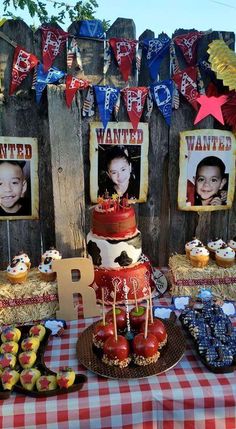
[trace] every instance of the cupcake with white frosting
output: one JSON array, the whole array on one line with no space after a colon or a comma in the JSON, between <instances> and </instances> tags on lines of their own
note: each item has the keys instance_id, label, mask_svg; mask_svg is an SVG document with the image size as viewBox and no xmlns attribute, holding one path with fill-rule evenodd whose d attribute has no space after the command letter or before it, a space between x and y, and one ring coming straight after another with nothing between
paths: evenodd
<instances>
[{"instance_id":1,"label":"cupcake with white frosting","mask_svg":"<svg viewBox=\"0 0 236 429\"><path fill-rule=\"evenodd\" d=\"M195 246L197 247L193 247L190 252L190 262L193 267L202 268L206 267L208 265L209 259L209 252L206 247L202 246Z\"/></svg>"},{"instance_id":2,"label":"cupcake with white frosting","mask_svg":"<svg viewBox=\"0 0 236 429\"><path fill-rule=\"evenodd\" d=\"M22 262L18 259L14 259L11 263L7 268L7 277L8 279L12 284L23 283L26 281L28 273L28 268L26 264Z\"/></svg>"},{"instance_id":3,"label":"cupcake with white frosting","mask_svg":"<svg viewBox=\"0 0 236 429\"><path fill-rule=\"evenodd\" d=\"M14 256L12 260L15 261L13 260L19 259L21 263L22 262L25 263L27 266L29 270L31 266L31 264L30 259L28 255L22 250L20 250L17 255Z\"/></svg>"},{"instance_id":4,"label":"cupcake with white frosting","mask_svg":"<svg viewBox=\"0 0 236 429\"><path fill-rule=\"evenodd\" d=\"M215 255L215 259L218 266L225 268L229 268L233 266L235 262L235 251L230 247L226 245L223 245L222 247L216 250Z\"/></svg>"},{"instance_id":5,"label":"cupcake with white frosting","mask_svg":"<svg viewBox=\"0 0 236 429\"><path fill-rule=\"evenodd\" d=\"M220 248L224 245L227 244L220 238L216 238L212 240L210 240L207 244L207 248L209 251L210 255L212 259L215 259L215 254L216 250Z\"/></svg>"},{"instance_id":6,"label":"cupcake with white frosting","mask_svg":"<svg viewBox=\"0 0 236 429\"><path fill-rule=\"evenodd\" d=\"M236 237L235 237L231 239L230 239L227 244L228 244L229 248L230 246L236 253Z\"/></svg>"},{"instance_id":7,"label":"cupcake with white frosting","mask_svg":"<svg viewBox=\"0 0 236 429\"><path fill-rule=\"evenodd\" d=\"M55 273L52 269L52 263L53 259L50 257L48 257L44 259L44 260L38 267L39 273L40 271L40 276L43 281L51 282L56 280L56 271Z\"/></svg>"},{"instance_id":8,"label":"cupcake with white frosting","mask_svg":"<svg viewBox=\"0 0 236 429\"><path fill-rule=\"evenodd\" d=\"M185 248L186 256L189 260L190 258L190 253L191 249L200 245L202 245L202 242L198 239L195 237L193 237L193 239L185 244Z\"/></svg>"}]
</instances>

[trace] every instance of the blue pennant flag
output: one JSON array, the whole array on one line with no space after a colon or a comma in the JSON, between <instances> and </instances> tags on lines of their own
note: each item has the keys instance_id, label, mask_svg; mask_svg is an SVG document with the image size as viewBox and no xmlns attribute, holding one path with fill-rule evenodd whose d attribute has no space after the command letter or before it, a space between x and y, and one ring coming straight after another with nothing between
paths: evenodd
<instances>
[{"instance_id":1,"label":"blue pennant flag","mask_svg":"<svg viewBox=\"0 0 236 429\"><path fill-rule=\"evenodd\" d=\"M157 77L160 67L162 61L166 53L169 49L170 44L171 40L165 33L161 33L158 37L159 38L151 39L146 39L142 40L143 52L148 66L151 79L154 81L158 78Z\"/></svg>"},{"instance_id":2,"label":"blue pennant flag","mask_svg":"<svg viewBox=\"0 0 236 429\"><path fill-rule=\"evenodd\" d=\"M155 84L151 84L150 89L153 99L156 103L159 109L164 117L167 124L170 125L171 121L172 107L172 97L174 88L174 84L172 80L170 79L168 80L164 80L159 82Z\"/></svg>"},{"instance_id":3,"label":"blue pennant flag","mask_svg":"<svg viewBox=\"0 0 236 429\"><path fill-rule=\"evenodd\" d=\"M36 102L39 103L41 99L42 93L45 88L47 84L54 83L56 82L65 76L65 72L62 71L54 67L49 68L49 70L45 72L42 63L40 63L37 68L36 80L34 84L34 88L36 91Z\"/></svg>"},{"instance_id":4,"label":"blue pennant flag","mask_svg":"<svg viewBox=\"0 0 236 429\"><path fill-rule=\"evenodd\" d=\"M109 121L117 100L120 93L120 89L112 87L105 85L107 86L94 86L95 93L99 111L101 121L102 121L104 128L105 129Z\"/></svg>"},{"instance_id":5,"label":"blue pennant flag","mask_svg":"<svg viewBox=\"0 0 236 429\"><path fill-rule=\"evenodd\" d=\"M105 37L105 35L102 23L100 20L93 19L95 20L83 20L80 22L80 26L79 30L76 35L78 37L84 37L95 38L104 39Z\"/></svg>"}]
</instances>

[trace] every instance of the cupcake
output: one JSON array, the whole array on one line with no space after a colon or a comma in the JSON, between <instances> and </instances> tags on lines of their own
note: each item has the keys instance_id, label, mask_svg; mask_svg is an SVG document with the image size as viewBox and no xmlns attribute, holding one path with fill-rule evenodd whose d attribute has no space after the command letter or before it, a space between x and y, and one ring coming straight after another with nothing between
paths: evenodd
<instances>
[{"instance_id":1,"label":"cupcake","mask_svg":"<svg viewBox=\"0 0 236 429\"><path fill-rule=\"evenodd\" d=\"M40 276L42 280L47 282L51 282L56 280L56 272L53 272L52 267L52 263L53 259L50 257L48 257L44 259L44 260L38 267L39 273L40 271Z\"/></svg>"},{"instance_id":2,"label":"cupcake","mask_svg":"<svg viewBox=\"0 0 236 429\"><path fill-rule=\"evenodd\" d=\"M195 237L194 236L193 240L190 241L185 244L185 250L187 258L190 259L190 252L192 248L197 246L202 245L201 241L199 240Z\"/></svg>"},{"instance_id":3,"label":"cupcake","mask_svg":"<svg viewBox=\"0 0 236 429\"><path fill-rule=\"evenodd\" d=\"M26 281L28 273L28 269L26 264L22 262L18 259L14 259L16 260L12 260L11 264L7 267L7 277L8 279L12 284L23 283Z\"/></svg>"},{"instance_id":4,"label":"cupcake","mask_svg":"<svg viewBox=\"0 0 236 429\"><path fill-rule=\"evenodd\" d=\"M18 252L18 254L13 257L12 261L17 260L17 259L26 264L29 270L31 266L31 263L28 255L22 250Z\"/></svg>"},{"instance_id":5,"label":"cupcake","mask_svg":"<svg viewBox=\"0 0 236 429\"><path fill-rule=\"evenodd\" d=\"M221 246L227 244L221 239L215 238L207 243L207 248L209 252L212 259L215 259L215 251L221 247Z\"/></svg>"},{"instance_id":6,"label":"cupcake","mask_svg":"<svg viewBox=\"0 0 236 429\"><path fill-rule=\"evenodd\" d=\"M216 250L215 254L215 258L217 265L224 268L228 268L233 266L235 262L235 251L230 247L226 245L223 245L222 247Z\"/></svg>"},{"instance_id":7,"label":"cupcake","mask_svg":"<svg viewBox=\"0 0 236 429\"><path fill-rule=\"evenodd\" d=\"M236 253L236 237L234 237L234 238L229 240L227 244L228 244L229 248L230 246Z\"/></svg>"},{"instance_id":8,"label":"cupcake","mask_svg":"<svg viewBox=\"0 0 236 429\"><path fill-rule=\"evenodd\" d=\"M52 260L57 260L62 258L61 254L53 247L52 247L48 250L44 252L46 253L43 253L41 259L42 257L42 262L47 258L52 258Z\"/></svg>"},{"instance_id":9,"label":"cupcake","mask_svg":"<svg viewBox=\"0 0 236 429\"><path fill-rule=\"evenodd\" d=\"M202 246L196 246L198 247L193 247L190 252L190 262L193 267L201 268L206 267L209 261L209 252L206 247Z\"/></svg>"}]
</instances>

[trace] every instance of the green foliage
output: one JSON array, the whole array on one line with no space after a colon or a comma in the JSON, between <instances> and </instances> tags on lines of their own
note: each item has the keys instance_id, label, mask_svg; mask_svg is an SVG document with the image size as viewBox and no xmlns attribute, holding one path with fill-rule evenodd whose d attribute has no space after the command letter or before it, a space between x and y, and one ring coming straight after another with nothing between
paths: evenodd
<instances>
[{"instance_id":1,"label":"green foliage","mask_svg":"<svg viewBox=\"0 0 236 429\"><path fill-rule=\"evenodd\" d=\"M70 6L68 3L61 0L46 0L52 2L55 13L55 15L49 15L47 9L47 2L39 0L3 0L4 10L4 16L13 19L21 19L13 13L8 10L14 8L16 11L20 9L23 10L28 9L31 18L38 18L41 24L44 23L53 23L64 24L67 16L71 22L78 20L87 19L93 19L97 8L98 8L98 4L96 0L78 1L74 6ZM103 21L104 29L106 31L109 27L109 21Z\"/></svg>"}]
</instances>

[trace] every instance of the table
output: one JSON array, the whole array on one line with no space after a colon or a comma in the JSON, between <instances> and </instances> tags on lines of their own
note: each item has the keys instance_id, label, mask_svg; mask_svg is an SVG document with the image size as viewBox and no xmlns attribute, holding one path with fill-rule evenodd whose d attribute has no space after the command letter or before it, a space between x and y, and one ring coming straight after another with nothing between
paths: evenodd
<instances>
[{"instance_id":1,"label":"table","mask_svg":"<svg viewBox=\"0 0 236 429\"><path fill-rule=\"evenodd\" d=\"M68 322L68 327L62 337L52 337L45 353L45 361L48 367L55 371L62 366L69 365L77 372L87 375L88 381L79 392L46 398L32 398L14 392L9 399L1 401L0 428L9 429L13 428L42 429L97 429L101 428L138 429L236 429L236 377L235 373L221 374L210 373L199 360L192 346L191 342L187 337L187 347L185 355L175 367L163 374L142 379L126 380L114 380L98 376L87 370L80 365L76 356L76 345L79 333L96 320L91 318ZM169 297L158 300L158 305L170 305Z\"/></svg>"}]
</instances>

